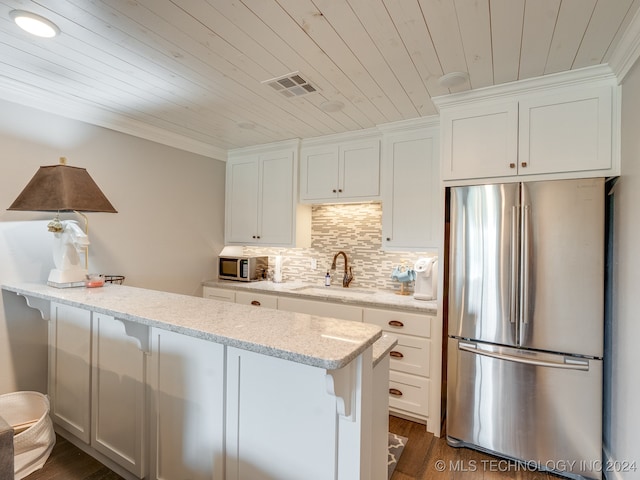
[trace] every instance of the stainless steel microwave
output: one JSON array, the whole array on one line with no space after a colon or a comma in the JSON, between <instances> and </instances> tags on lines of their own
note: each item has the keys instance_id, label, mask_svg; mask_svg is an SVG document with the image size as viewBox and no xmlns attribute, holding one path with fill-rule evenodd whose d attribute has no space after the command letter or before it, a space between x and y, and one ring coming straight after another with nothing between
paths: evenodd
<instances>
[{"instance_id":1,"label":"stainless steel microwave","mask_svg":"<svg viewBox=\"0 0 640 480\"><path fill-rule=\"evenodd\" d=\"M254 281L266 278L266 274L268 269L268 256L244 256L240 257L232 256L219 256L219 273L218 278L221 279L241 281Z\"/></svg>"}]
</instances>

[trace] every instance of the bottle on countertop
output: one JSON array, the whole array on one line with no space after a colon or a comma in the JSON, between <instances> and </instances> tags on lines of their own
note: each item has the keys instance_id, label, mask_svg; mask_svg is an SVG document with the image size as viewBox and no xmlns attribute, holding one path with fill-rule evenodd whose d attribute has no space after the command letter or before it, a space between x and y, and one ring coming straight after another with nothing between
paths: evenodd
<instances>
[{"instance_id":1,"label":"bottle on countertop","mask_svg":"<svg viewBox=\"0 0 640 480\"><path fill-rule=\"evenodd\" d=\"M325 286L330 286L331 284L331 278L330 273L328 270L325 276Z\"/></svg>"}]
</instances>

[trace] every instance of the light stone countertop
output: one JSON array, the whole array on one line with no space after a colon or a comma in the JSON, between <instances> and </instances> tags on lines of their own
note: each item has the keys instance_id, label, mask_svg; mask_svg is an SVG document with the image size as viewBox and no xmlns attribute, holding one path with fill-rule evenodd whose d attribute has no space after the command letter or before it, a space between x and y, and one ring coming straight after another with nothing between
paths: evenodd
<instances>
[{"instance_id":1,"label":"light stone countertop","mask_svg":"<svg viewBox=\"0 0 640 480\"><path fill-rule=\"evenodd\" d=\"M81 287L60 289L37 283L5 283L1 289L22 295L86 309L132 322L159 328L254 352L320 368L337 369L344 367L382 336L382 330L374 325L270 309L265 309L197 297L111 284L96 288ZM383 343L376 350L391 348L387 343Z\"/></svg>"},{"instance_id":2,"label":"light stone countertop","mask_svg":"<svg viewBox=\"0 0 640 480\"><path fill-rule=\"evenodd\" d=\"M415 300L412 295L399 295L392 291L363 288L344 288L339 285L326 286L293 281L278 283L266 280L251 282L244 282L225 280L210 280L202 283L203 286L229 289L239 291L250 291L268 294L301 298L312 300L325 300L333 302L357 305L365 307L383 308L435 315L437 314L437 301Z\"/></svg>"}]
</instances>

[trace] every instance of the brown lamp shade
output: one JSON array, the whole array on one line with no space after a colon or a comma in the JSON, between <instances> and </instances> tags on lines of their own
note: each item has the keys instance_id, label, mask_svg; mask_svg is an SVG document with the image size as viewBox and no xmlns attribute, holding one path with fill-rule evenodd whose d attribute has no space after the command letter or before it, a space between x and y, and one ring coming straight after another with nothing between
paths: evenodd
<instances>
[{"instance_id":1,"label":"brown lamp shade","mask_svg":"<svg viewBox=\"0 0 640 480\"><path fill-rule=\"evenodd\" d=\"M60 164L49 166L41 166L34 176L13 203L7 210L36 211L73 211L118 213L85 169Z\"/></svg>"}]
</instances>

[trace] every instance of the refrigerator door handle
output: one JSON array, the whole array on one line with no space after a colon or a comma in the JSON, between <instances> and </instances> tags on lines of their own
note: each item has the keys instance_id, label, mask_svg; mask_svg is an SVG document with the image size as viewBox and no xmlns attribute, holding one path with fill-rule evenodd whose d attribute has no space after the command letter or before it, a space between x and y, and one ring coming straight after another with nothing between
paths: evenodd
<instances>
[{"instance_id":1,"label":"refrigerator door handle","mask_svg":"<svg viewBox=\"0 0 640 480\"><path fill-rule=\"evenodd\" d=\"M458 348L460 350L499 359L536 366L585 371L589 371L589 364L588 360L576 359L563 359L563 362L556 362L545 360L540 360L531 358L527 358L516 355L512 355L490 351L484 349L478 345L460 342Z\"/></svg>"},{"instance_id":2,"label":"refrigerator door handle","mask_svg":"<svg viewBox=\"0 0 640 480\"><path fill-rule=\"evenodd\" d=\"M522 249L522 274L521 278L522 292L521 308L520 312L522 324L529 324L529 297L530 291L529 287L530 265L530 224L529 220L530 212L530 205L524 205L523 208L522 232L523 230Z\"/></svg>"},{"instance_id":3,"label":"refrigerator door handle","mask_svg":"<svg viewBox=\"0 0 640 480\"><path fill-rule=\"evenodd\" d=\"M512 206L511 217L512 226L511 231L511 277L510 281L511 285L510 294L510 313L509 317L511 323L516 323L517 319L518 278L518 223L518 209L516 206Z\"/></svg>"}]
</instances>

